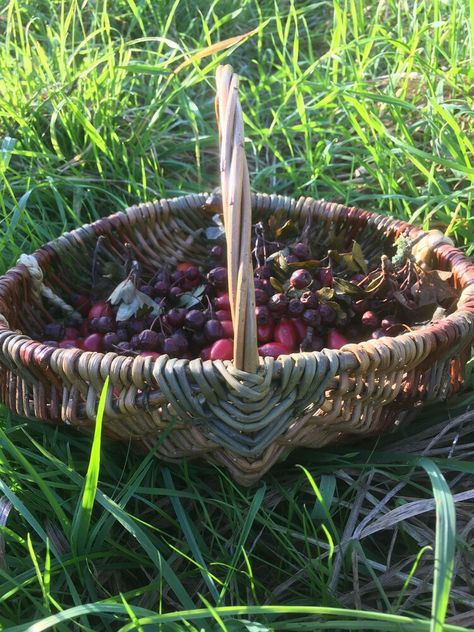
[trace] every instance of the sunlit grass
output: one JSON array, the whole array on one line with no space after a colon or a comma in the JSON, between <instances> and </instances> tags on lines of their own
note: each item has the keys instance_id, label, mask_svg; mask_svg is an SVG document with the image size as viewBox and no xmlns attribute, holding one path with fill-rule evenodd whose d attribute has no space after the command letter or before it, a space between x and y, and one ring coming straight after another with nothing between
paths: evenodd
<instances>
[{"instance_id":1,"label":"sunlit grass","mask_svg":"<svg viewBox=\"0 0 474 632\"><path fill-rule=\"evenodd\" d=\"M474 185L473 97L474 5L466 0L413 2L342 0L328 2L142 1L10 0L0 11L0 183L0 269L5 270L20 256L69 229L142 200L212 189L218 182L217 136L213 103L215 66L225 59L240 73L252 186L254 190L325 198L376 210L447 231L470 253L473 248L472 208ZM474 625L472 525L474 477L471 416L451 426L449 420L472 404L472 397L450 409L438 406L420 418L415 430L377 444L295 453L250 490L237 487L222 470L196 462L172 467L118 445L85 436L16 419L3 410L0 438L0 624L7 630L47 629L62 630L199 630L287 629L432 630L463 630ZM203 48L254 29L254 35L216 54L198 58Z\"/></svg>"}]
</instances>

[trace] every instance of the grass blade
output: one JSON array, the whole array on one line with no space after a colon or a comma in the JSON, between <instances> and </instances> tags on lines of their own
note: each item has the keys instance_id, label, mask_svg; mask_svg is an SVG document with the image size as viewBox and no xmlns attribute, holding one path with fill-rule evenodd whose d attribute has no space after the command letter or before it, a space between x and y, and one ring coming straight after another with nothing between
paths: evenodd
<instances>
[{"instance_id":1,"label":"grass blade","mask_svg":"<svg viewBox=\"0 0 474 632\"><path fill-rule=\"evenodd\" d=\"M424 468L430 478L436 505L436 526L434 575L430 632L443 632L452 583L454 564L456 537L456 518L454 502L451 491L442 473L435 463L429 459L423 457L420 461L420 466Z\"/></svg>"}]
</instances>

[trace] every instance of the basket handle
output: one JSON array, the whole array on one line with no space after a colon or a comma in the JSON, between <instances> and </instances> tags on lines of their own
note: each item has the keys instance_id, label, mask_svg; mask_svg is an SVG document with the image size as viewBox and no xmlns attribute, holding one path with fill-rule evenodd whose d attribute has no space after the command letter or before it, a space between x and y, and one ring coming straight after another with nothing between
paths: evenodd
<instances>
[{"instance_id":1,"label":"basket handle","mask_svg":"<svg viewBox=\"0 0 474 632\"><path fill-rule=\"evenodd\" d=\"M217 67L216 78L216 114L219 131L221 185L224 225L226 237L230 308L234 331L234 367L249 372L256 372L259 362L257 344L257 330L255 312L255 297L252 260L250 245L251 241L252 217L249 174L244 148L244 132L242 114L238 91L239 81L231 66L226 65Z\"/></svg>"}]
</instances>

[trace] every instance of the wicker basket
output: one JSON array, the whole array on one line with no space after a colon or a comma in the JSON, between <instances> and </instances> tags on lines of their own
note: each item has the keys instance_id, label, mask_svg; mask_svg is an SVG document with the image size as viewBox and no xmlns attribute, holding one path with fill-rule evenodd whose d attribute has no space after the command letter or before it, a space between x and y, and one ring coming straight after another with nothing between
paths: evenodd
<instances>
[{"instance_id":1,"label":"wicker basket","mask_svg":"<svg viewBox=\"0 0 474 632\"><path fill-rule=\"evenodd\" d=\"M50 318L51 305L68 312L72 292L77 286L90 287L91 262L99 235L102 239L101 258L124 261L130 249L150 276L165 263L189 260L204 264L209 256L203 229L211 224L212 213L206 203L207 193L141 204L82 227L46 244L31 256L26 256L0 279L0 397L8 407L23 417L89 429L94 425L97 404L106 376L110 376L103 430L110 437L132 441L147 448L158 445L157 456L168 461L199 457L227 467L236 481L247 486L260 478L276 461L297 447L317 448L344 439L374 435L393 428L410 415L418 404L443 400L462 387L465 362L470 358L474 327L474 265L441 234L427 233L402 221L337 204L305 198L296 200L274 195L250 194L246 161L243 152L243 130L236 80L229 67L220 67L217 79L217 111L220 131L223 215L227 238L230 296L235 335L234 362L137 357L54 348L35 341L35 335ZM344 232L349 243L355 238L372 261L378 260L385 246L404 234L413 240L415 256L441 269L453 271L453 283L459 295L456 311L446 318L403 335L347 345L342 349L280 356L279 360L258 358L257 351L250 236L251 224L279 210L302 226L309 215L320 226L319 245L324 248L330 232Z\"/></svg>"}]
</instances>

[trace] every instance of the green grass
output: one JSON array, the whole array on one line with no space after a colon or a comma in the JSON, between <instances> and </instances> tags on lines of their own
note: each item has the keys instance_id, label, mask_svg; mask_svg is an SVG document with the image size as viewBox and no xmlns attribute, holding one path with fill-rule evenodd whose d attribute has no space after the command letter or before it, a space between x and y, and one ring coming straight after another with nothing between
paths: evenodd
<instances>
[{"instance_id":1,"label":"green grass","mask_svg":"<svg viewBox=\"0 0 474 632\"><path fill-rule=\"evenodd\" d=\"M230 62L240 74L252 186L255 190L326 198L383 212L450 233L470 254L473 249L474 131L474 3L467 0L288 2L246 0L210 2L131 0L12 0L0 9L0 223L0 268L5 271L19 256L66 230L145 199L213 189L218 182L217 136L214 115L214 74L217 63ZM375 444L295 453L250 490L237 487L222 470L199 462L171 466L106 441L100 447L100 427L93 438L20 420L2 409L0 439L0 623L4 630L325 630L463 630L474 626L472 519L474 504L472 416L449 421L472 405L472 395L422 413L414 428ZM239 44L199 59L201 49L256 29L254 34Z\"/></svg>"}]
</instances>

